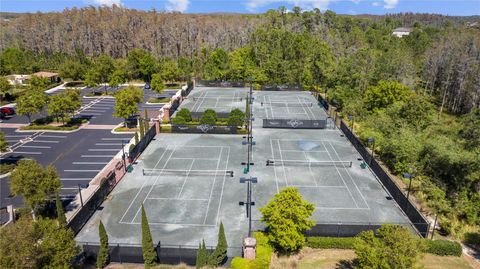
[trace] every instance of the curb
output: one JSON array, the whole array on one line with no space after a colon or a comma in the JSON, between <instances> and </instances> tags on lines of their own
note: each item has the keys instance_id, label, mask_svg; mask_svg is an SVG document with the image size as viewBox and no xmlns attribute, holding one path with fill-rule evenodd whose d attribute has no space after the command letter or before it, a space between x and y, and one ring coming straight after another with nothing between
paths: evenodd
<instances>
[{"instance_id":1,"label":"curb","mask_svg":"<svg viewBox=\"0 0 480 269\"><path fill-rule=\"evenodd\" d=\"M108 98L115 99L115 97L113 96L108 95L106 96L84 96L86 95L82 96L82 98L89 99L93 99L104 98Z\"/></svg>"},{"instance_id":2,"label":"curb","mask_svg":"<svg viewBox=\"0 0 480 269\"><path fill-rule=\"evenodd\" d=\"M11 172L7 172L9 173L2 174L0 175L0 179L1 179L5 178L11 175Z\"/></svg>"},{"instance_id":3,"label":"curb","mask_svg":"<svg viewBox=\"0 0 480 269\"><path fill-rule=\"evenodd\" d=\"M78 128L70 131L54 130L43 129L29 130L22 130L18 129L14 132L23 133L27 133L44 132L61 133L72 133L80 131L82 129L88 125L89 125L90 122L86 122L88 123L83 124Z\"/></svg>"},{"instance_id":4,"label":"curb","mask_svg":"<svg viewBox=\"0 0 480 269\"><path fill-rule=\"evenodd\" d=\"M144 104L149 105L164 105L168 103L169 102L164 103L166 102L157 103L153 103L147 102Z\"/></svg>"},{"instance_id":5,"label":"curb","mask_svg":"<svg viewBox=\"0 0 480 269\"><path fill-rule=\"evenodd\" d=\"M137 133L135 131L131 131L123 132L115 131L115 129L120 127L123 126L123 123L121 123L119 124L111 130L111 133L114 134L133 134Z\"/></svg>"}]
</instances>

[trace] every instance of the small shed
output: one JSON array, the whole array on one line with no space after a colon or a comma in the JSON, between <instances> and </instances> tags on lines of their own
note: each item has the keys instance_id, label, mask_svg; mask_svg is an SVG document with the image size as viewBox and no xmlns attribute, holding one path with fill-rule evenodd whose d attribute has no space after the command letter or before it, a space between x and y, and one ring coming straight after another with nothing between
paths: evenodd
<instances>
[{"instance_id":1,"label":"small shed","mask_svg":"<svg viewBox=\"0 0 480 269\"><path fill-rule=\"evenodd\" d=\"M399 27L399 28L394 29L392 33L395 36L400 37L407 36L413 31L412 28L403 27Z\"/></svg>"},{"instance_id":2,"label":"small shed","mask_svg":"<svg viewBox=\"0 0 480 269\"><path fill-rule=\"evenodd\" d=\"M33 76L42 77L42 78L46 78L50 79L50 83L55 83L60 82L59 74L57 73L41 71L42 72L37 72L31 75Z\"/></svg>"}]
</instances>

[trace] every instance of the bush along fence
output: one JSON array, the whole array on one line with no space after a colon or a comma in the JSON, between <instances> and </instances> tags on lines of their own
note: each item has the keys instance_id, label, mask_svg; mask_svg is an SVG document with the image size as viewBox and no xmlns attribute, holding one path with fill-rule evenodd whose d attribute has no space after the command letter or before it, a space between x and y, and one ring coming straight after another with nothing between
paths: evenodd
<instances>
[{"instance_id":1,"label":"bush along fence","mask_svg":"<svg viewBox=\"0 0 480 269\"><path fill-rule=\"evenodd\" d=\"M172 124L172 128L171 132L174 133L199 133L220 134L237 134L237 127L235 126L225 126L217 125L219 126L213 125L204 124L198 125L180 125Z\"/></svg>"},{"instance_id":2,"label":"bush along fence","mask_svg":"<svg viewBox=\"0 0 480 269\"><path fill-rule=\"evenodd\" d=\"M340 125L339 127L355 148L360 154L364 160L368 162L370 168L387 190L406 215L415 229L421 236L426 238L429 232L430 224L411 201L406 196L403 192L372 155L357 137L352 132L344 121L340 119ZM319 95L318 95L319 101L328 112L329 104Z\"/></svg>"},{"instance_id":3,"label":"bush along fence","mask_svg":"<svg viewBox=\"0 0 480 269\"><path fill-rule=\"evenodd\" d=\"M101 182L98 188L89 199L84 202L82 200L82 206L80 210L76 213L68 223L68 227L76 234L79 232L101 204L102 204L106 196L112 191L116 184L116 179L115 170L109 173Z\"/></svg>"}]
</instances>

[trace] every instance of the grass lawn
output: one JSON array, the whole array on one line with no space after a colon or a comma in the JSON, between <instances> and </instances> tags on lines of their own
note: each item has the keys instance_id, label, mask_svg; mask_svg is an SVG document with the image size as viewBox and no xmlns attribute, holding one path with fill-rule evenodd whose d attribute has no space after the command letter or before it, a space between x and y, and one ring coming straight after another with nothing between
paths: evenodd
<instances>
[{"instance_id":1,"label":"grass lawn","mask_svg":"<svg viewBox=\"0 0 480 269\"><path fill-rule=\"evenodd\" d=\"M129 128L121 126L122 127L118 127L113 130L116 132L138 132L139 130L139 128Z\"/></svg>"},{"instance_id":2,"label":"grass lawn","mask_svg":"<svg viewBox=\"0 0 480 269\"><path fill-rule=\"evenodd\" d=\"M149 98L148 102L151 103L166 103L170 102L171 98L172 97L165 97L161 98L151 97L153 98Z\"/></svg>"},{"instance_id":3,"label":"grass lawn","mask_svg":"<svg viewBox=\"0 0 480 269\"><path fill-rule=\"evenodd\" d=\"M299 254L288 257L273 257L270 269L292 268L305 269L346 269L353 268L352 261L355 257L354 250L327 249L316 249L304 248ZM478 267L471 267L464 257L442 256L438 256L429 254L425 254L420 260L419 264L428 269L478 269Z\"/></svg>"}]
</instances>

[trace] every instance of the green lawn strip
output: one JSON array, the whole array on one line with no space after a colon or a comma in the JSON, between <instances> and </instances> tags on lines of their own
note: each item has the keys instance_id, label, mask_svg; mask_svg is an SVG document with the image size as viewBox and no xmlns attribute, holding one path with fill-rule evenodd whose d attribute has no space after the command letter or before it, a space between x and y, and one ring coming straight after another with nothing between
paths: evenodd
<instances>
[{"instance_id":1,"label":"green lawn strip","mask_svg":"<svg viewBox=\"0 0 480 269\"><path fill-rule=\"evenodd\" d=\"M65 120L65 124L61 121L53 120L53 119L49 117L47 118L43 118L35 120L34 122L29 125L20 127L20 130L49 130L66 131L70 131L78 129L81 125L86 123L89 121L86 119L67 119ZM57 126L53 125L49 125L52 123L60 123L64 125Z\"/></svg>"},{"instance_id":2,"label":"green lawn strip","mask_svg":"<svg viewBox=\"0 0 480 269\"><path fill-rule=\"evenodd\" d=\"M129 128L125 127L121 126L123 127L118 127L113 130L115 132L137 132L140 130L137 128Z\"/></svg>"},{"instance_id":3,"label":"green lawn strip","mask_svg":"<svg viewBox=\"0 0 480 269\"><path fill-rule=\"evenodd\" d=\"M170 97L166 97L160 98L152 97L148 99L148 103L168 103L171 99Z\"/></svg>"}]
</instances>

